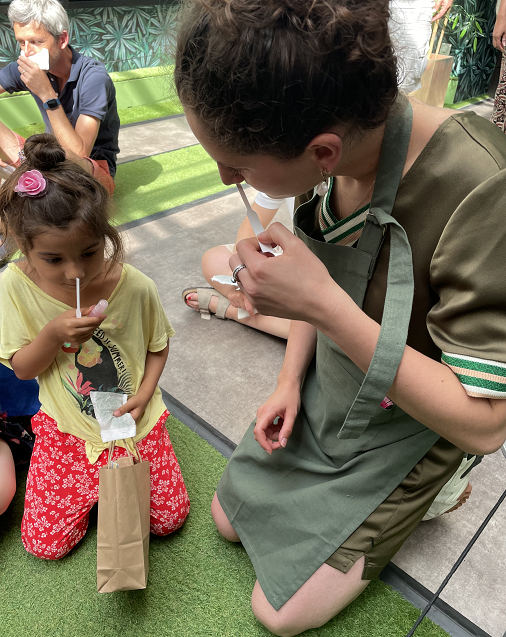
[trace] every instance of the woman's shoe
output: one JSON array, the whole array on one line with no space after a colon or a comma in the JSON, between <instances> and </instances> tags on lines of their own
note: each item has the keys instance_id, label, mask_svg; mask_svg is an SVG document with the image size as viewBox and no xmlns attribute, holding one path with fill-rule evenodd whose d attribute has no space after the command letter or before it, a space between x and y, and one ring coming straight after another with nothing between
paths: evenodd
<instances>
[{"instance_id":1,"label":"woman's shoe","mask_svg":"<svg viewBox=\"0 0 506 637\"><path fill-rule=\"evenodd\" d=\"M218 319L226 319L225 313L230 305L229 299L211 287L198 287L196 288L188 288L182 291L182 295L183 301L188 305L187 296L193 293L198 293L198 310L200 313L202 319L210 320L212 313L209 308L212 297L215 296L218 300L217 306L215 314Z\"/></svg>"}]
</instances>

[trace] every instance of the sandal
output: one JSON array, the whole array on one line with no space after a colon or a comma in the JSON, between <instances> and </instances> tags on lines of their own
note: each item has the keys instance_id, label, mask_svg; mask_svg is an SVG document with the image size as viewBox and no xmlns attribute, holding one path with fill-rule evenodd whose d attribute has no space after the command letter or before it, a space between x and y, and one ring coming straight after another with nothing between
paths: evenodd
<instances>
[{"instance_id":1,"label":"sandal","mask_svg":"<svg viewBox=\"0 0 506 637\"><path fill-rule=\"evenodd\" d=\"M212 314L209 309L211 298L214 296L218 298L218 302L215 316L220 319L226 319L225 313L230 305L229 299L211 287L198 287L196 288L188 288L183 290L182 295L183 300L187 305L187 297L189 294L196 293L198 294L198 299L199 311L202 319L210 320Z\"/></svg>"}]
</instances>

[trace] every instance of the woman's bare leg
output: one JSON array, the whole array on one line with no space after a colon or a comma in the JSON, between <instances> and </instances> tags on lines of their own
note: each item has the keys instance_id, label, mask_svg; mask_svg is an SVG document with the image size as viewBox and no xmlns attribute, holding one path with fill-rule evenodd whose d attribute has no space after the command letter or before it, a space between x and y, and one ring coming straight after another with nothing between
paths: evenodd
<instances>
[{"instance_id":1,"label":"woman's bare leg","mask_svg":"<svg viewBox=\"0 0 506 637\"><path fill-rule=\"evenodd\" d=\"M0 161L5 164L12 164L18 160L19 156L19 148L17 139L14 133L0 121Z\"/></svg>"},{"instance_id":2,"label":"woman's bare leg","mask_svg":"<svg viewBox=\"0 0 506 637\"><path fill-rule=\"evenodd\" d=\"M9 447L5 441L0 439L0 515L6 511L14 496L16 489L16 482L15 467L13 457Z\"/></svg>"},{"instance_id":3,"label":"woman's bare leg","mask_svg":"<svg viewBox=\"0 0 506 637\"><path fill-rule=\"evenodd\" d=\"M231 276L231 271L228 263L232 253L224 246L218 246L207 251L202 258L202 267L203 273L208 283L223 295L227 296L231 286L223 285L211 280L213 276L221 274ZM253 317L248 317L244 319L238 319L237 309L230 305L226 312L225 316L240 323L261 331L265 332L284 339L288 339L289 320L266 316L258 314ZM195 293L187 304L194 309L198 311L198 296ZM216 297L213 297L209 308L212 313L215 313L218 301Z\"/></svg>"},{"instance_id":4,"label":"woman's bare leg","mask_svg":"<svg viewBox=\"0 0 506 637\"><path fill-rule=\"evenodd\" d=\"M211 512L217 528L223 537L232 542L239 542L240 538L230 523L220 504L215 492L211 506Z\"/></svg>"},{"instance_id":5,"label":"woman's bare leg","mask_svg":"<svg viewBox=\"0 0 506 637\"><path fill-rule=\"evenodd\" d=\"M281 637L292 637L312 628L321 627L353 601L368 585L369 581L361 579L365 559L361 557L346 574L326 564L322 565L292 597L277 611L270 605L257 580L253 590L251 603L253 612L258 620L271 632ZM211 512L218 530L228 541L239 542L240 538L230 523L215 493L212 501Z\"/></svg>"},{"instance_id":6,"label":"woman's bare leg","mask_svg":"<svg viewBox=\"0 0 506 637\"><path fill-rule=\"evenodd\" d=\"M367 586L370 582L361 579L365 558L361 557L346 574L326 564L322 565L290 599L277 611L269 603L257 581L254 587L252 595L252 609L257 619L271 632L281 637L292 637L310 629L319 627L325 624L353 601Z\"/></svg>"}]
</instances>

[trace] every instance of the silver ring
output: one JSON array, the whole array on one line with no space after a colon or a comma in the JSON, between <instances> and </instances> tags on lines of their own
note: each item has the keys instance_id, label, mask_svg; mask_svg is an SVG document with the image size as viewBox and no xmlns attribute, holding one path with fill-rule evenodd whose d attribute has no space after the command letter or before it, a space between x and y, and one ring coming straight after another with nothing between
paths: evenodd
<instances>
[{"instance_id":1,"label":"silver ring","mask_svg":"<svg viewBox=\"0 0 506 637\"><path fill-rule=\"evenodd\" d=\"M233 283L237 283L240 282L238 278L237 279L237 274L243 269L247 267L245 264L239 264L234 270L232 274L232 281Z\"/></svg>"}]
</instances>

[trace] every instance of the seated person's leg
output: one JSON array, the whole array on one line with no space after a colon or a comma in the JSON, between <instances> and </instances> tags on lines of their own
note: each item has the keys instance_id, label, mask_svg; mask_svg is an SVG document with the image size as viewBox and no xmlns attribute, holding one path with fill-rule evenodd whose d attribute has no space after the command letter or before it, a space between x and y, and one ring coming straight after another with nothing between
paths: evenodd
<instances>
[{"instance_id":1,"label":"seated person's leg","mask_svg":"<svg viewBox=\"0 0 506 637\"><path fill-rule=\"evenodd\" d=\"M11 130L0 121L0 166L10 165L11 166L18 166L20 163L19 152L22 150L25 140Z\"/></svg>"},{"instance_id":2,"label":"seated person's leg","mask_svg":"<svg viewBox=\"0 0 506 637\"><path fill-rule=\"evenodd\" d=\"M0 439L0 515L6 511L14 496L16 489L16 481L14 460L8 444L4 440Z\"/></svg>"}]
</instances>

